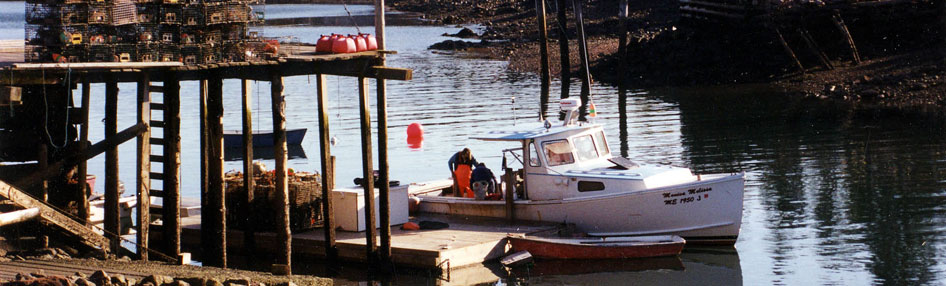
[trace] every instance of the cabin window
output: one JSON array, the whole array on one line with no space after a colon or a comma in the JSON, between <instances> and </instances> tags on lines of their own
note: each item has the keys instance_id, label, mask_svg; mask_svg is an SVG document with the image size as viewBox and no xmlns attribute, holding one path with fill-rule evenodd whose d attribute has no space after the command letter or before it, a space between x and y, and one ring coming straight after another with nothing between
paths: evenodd
<instances>
[{"instance_id":1,"label":"cabin window","mask_svg":"<svg viewBox=\"0 0 946 286\"><path fill-rule=\"evenodd\" d=\"M599 155L604 156L610 153L605 136L603 131L600 131L595 134L595 141L597 141L597 145L599 150Z\"/></svg>"},{"instance_id":2,"label":"cabin window","mask_svg":"<svg viewBox=\"0 0 946 286\"><path fill-rule=\"evenodd\" d=\"M548 165L553 166L573 163L575 162L574 157L571 151L571 147L566 140L554 140L552 141L548 141L543 143L544 149L547 157Z\"/></svg>"},{"instance_id":3,"label":"cabin window","mask_svg":"<svg viewBox=\"0 0 946 286\"><path fill-rule=\"evenodd\" d=\"M527 144L527 146L529 153L529 162L530 166L535 167L540 167L541 165L538 154L537 153L537 149L539 149L534 146L534 141L530 140L529 144Z\"/></svg>"},{"instance_id":4,"label":"cabin window","mask_svg":"<svg viewBox=\"0 0 946 286\"><path fill-rule=\"evenodd\" d=\"M594 159L598 158L598 154L592 137L591 135L585 135L583 136L575 137L573 140L578 157L579 160L582 161Z\"/></svg>"},{"instance_id":5,"label":"cabin window","mask_svg":"<svg viewBox=\"0 0 946 286\"><path fill-rule=\"evenodd\" d=\"M579 192L583 192L600 191L605 189L605 185L601 182L593 181L579 181L577 186Z\"/></svg>"}]
</instances>

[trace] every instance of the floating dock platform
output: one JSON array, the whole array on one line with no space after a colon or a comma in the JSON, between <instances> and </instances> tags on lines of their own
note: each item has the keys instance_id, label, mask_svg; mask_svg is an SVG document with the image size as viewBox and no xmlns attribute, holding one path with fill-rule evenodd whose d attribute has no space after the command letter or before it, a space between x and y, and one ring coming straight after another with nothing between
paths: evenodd
<instances>
[{"instance_id":1,"label":"floating dock platform","mask_svg":"<svg viewBox=\"0 0 946 286\"><path fill-rule=\"evenodd\" d=\"M563 227L559 224L544 222L521 222L509 223L505 219L453 216L434 214L421 214L410 218L411 222L430 221L443 222L449 224L448 228L436 230L426 230L406 231L392 225L391 237L392 261L395 265L429 269L440 269L445 272L499 258L508 251L506 239L507 235L539 235L558 232ZM348 261L365 262L366 242L365 233L338 230L336 240L339 258ZM292 234L292 250L295 255L325 257L324 243L325 237L322 228ZM182 247L186 249L200 249L200 216L181 218L182 236ZM273 252L277 244L276 233L255 233L256 250L260 252ZM227 233L227 247L237 249L245 248L243 231L230 229ZM153 241L161 241L160 227L155 226L151 231Z\"/></svg>"}]
</instances>

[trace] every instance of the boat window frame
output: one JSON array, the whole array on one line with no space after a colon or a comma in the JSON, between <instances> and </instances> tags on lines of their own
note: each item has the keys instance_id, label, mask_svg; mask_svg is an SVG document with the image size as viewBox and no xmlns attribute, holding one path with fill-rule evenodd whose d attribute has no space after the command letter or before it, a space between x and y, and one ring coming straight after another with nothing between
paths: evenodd
<instances>
[{"instance_id":1,"label":"boat window frame","mask_svg":"<svg viewBox=\"0 0 946 286\"><path fill-rule=\"evenodd\" d=\"M555 139L553 140L543 141L542 146L543 154L549 166L556 166L572 164L576 163L576 157L574 153L574 148L571 144L568 139ZM554 144L558 144L563 143L568 146L569 152L560 154L568 154L570 161L553 161L550 156L548 146Z\"/></svg>"},{"instance_id":2,"label":"boat window frame","mask_svg":"<svg viewBox=\"0 0 946 286\"><path fill-rule=\"evenodd\" d=\"M597 145L603 147L598 149L599 157L604 157L611 153L610 151L610 147L607 142L606 137L603 130L598 130L598 131L594 133L595 141L601 143Z\"/></svg>"},{"instance_id":3,"label":"boat window frame","mask_svg":"<svg viewBox=\"0 0 946 286\"><path fill-rule=\"evenodd\" d=\"M540 157L538 153L538 147L537 149L538 144L534 144L536 143L534 139L530 139L526 145L529 150L527 150L529 158L528 159L530 167L541 167L542 163Z\"/></svg>"},{"instance_id":4,"label":"boat window frame","mask_svg":"<svg viewBox=\"0 0 946 286\"><path fill-rule=\"evenodd\" d=\"M585 134L570 138L572 142L573 146L573 152L575 156L578 161L588 161L600 158L601 156L598 151L593 134ZM583 152L579 146L579 141L586 141L581 143L584 144L589 141L590 143L591 150L584 150L589 152ZM587 158L583 155L594 155ZM587 145L582 147L588 147Z\"/></svg>"}]
</instances>

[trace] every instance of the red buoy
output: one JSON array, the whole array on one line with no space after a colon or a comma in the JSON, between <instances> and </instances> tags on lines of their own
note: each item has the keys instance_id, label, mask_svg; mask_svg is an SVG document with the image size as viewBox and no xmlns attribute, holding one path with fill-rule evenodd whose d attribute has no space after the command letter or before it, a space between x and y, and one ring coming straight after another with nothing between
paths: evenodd
<instances>
[{"instance_id":1,"label":"red buoy","mask_svg":"<svg viewBox=\"0 0 946 286\"><path fill-rule=\"evenodd\" d=\"M423 133L424 133L422 125L419 123L415 122L410 124L407 128L407 134L408 138L423 138Z\"/></svg>"},{"instance_id":2,"label":"red buoy","mask_svg":"<svg viewBox=\"0 0 946 286\"><path fill-rule=\"evenodd\" d=\"M354 39L356 44L356 51L359 52L366 51L367 49L366 39L363 37L359 36L349 35L349 37Z\"/></svg>"},{"instance_id":3,"label":"red buoy","mask_svg":"<svg viewBox=\"0 0 946 286\"><path fill-rule=\"evenodd\" d=\"M373 35L369 34L361 34L358 36L365 38L366 42L367 50L371 51L372 50L376 50L378 49L378 45L377 40Z\"/></svg>"},{"instance_id":4,"label":"red buoy","mask_svg":"<svg viewBox=\"0 0 946 286\"><path fill-rule=\"evenodd\" d=\"M349 37L339 35L333 43L332 52L335 53L351 53L356 51L355 40Z\"/></svg>"},{"instance_id":5,"label":"red buoy","mask_svg":"<svg viewBox=\"0 0 946 286\"><path fill-rule=\"evenodd\" d=\"M321 36L317 42L316 47L316 52L323 52L328 53L332 52L332 49L333 43L330 38L330 36L322 35Z\"/></svg>"}]
</instances>

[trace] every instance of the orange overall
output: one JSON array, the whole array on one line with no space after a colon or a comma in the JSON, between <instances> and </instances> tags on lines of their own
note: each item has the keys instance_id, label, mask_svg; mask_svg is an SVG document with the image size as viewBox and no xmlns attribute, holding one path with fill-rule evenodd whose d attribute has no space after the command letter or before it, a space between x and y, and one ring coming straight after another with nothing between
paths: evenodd
<instances>
[{"instance_id":1,"label":"orange overall","mask_svg":"<svg viewBox=\"0 0 946 286\"><path fill-rule=\"evenodd\" d=\"M454 175L456 179L456 184L460 194L464 197L473 198L474 194L470 187L470 182L472 171L471 166L466 164L458 164L454 172Z\"/></svg>"}]
</instances>

